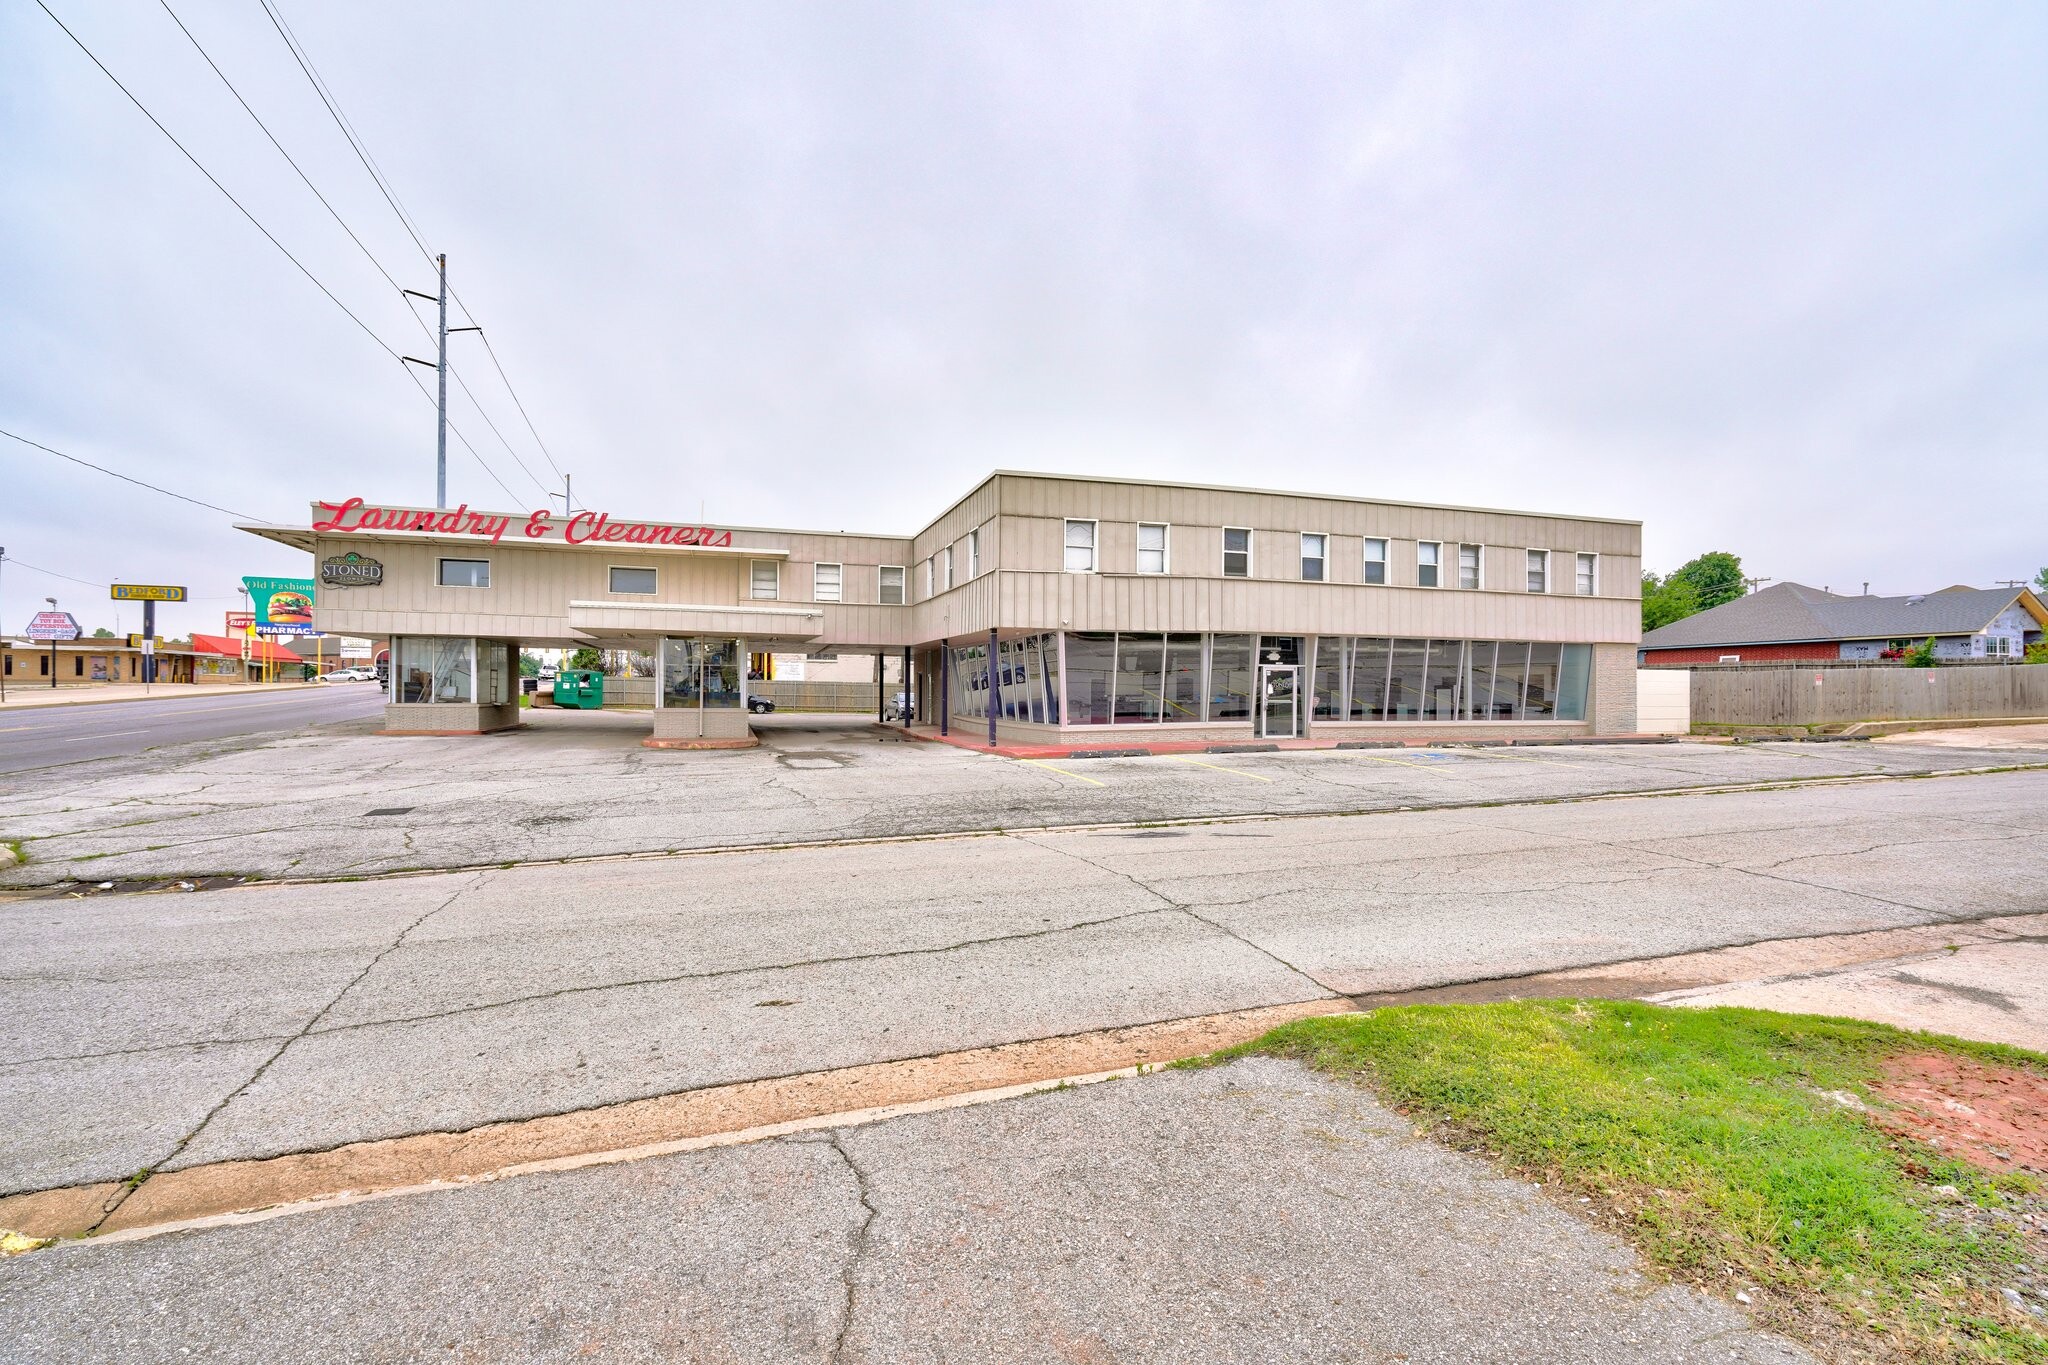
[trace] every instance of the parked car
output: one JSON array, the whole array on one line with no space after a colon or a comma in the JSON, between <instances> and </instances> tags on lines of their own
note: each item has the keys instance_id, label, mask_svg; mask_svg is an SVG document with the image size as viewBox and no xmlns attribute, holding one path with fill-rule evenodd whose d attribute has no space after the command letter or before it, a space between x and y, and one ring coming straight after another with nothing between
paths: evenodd
<instances>
[{"instance_id":1,"label":"parked car","mask_svg":"<svg viewBox=\"0 0 2048 1365\"><path fill-rule=\"evenodd\" d=\"M770 698L754 695L750 695L747 699L747 707L750 712L756 714L764 714L773 712L776 708L776 703Z\"/></svg>"},{"instance_id":2,"label":"parked car","mask_svg":"<svg viewBox=\"0 0 2048 1365\"><path fill-rule=\"evenodd\" d=\"M348 667L333 670L319 676L314 680L322 683L339 682L353 682L376 681L376 674L374 670L366 667Z\"/></svg>"},{"instance_id":3,"label":"parked car","mask_svg":"<svg viewBox=\"0 0 2048 1365\"><path fill-rule=\"evenodd\" d=\"M884 719L888 721L900 721L912 713L913 702L907 693L900 691L892 696L885 706Z\"/></svg>"}]
</instances>

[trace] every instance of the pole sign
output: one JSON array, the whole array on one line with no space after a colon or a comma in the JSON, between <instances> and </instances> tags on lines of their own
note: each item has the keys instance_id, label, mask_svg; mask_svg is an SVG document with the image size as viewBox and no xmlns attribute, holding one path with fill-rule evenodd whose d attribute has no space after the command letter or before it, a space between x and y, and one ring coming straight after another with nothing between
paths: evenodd
<instances>
[{"instance_id":1,"label":"pole sign","mask_svg":"<svg viewBox=\"0 0 2048 1365\"><path fill-rule=\"evenodd\" d=\"M244 577L243 581L250 595L256 633L263 636L308 635L313 633L314 581L304 578Z\"/></svg>"},{"instance_id":2,"label":"pole sign","mask_svg":"<svg viewBox=\"0 0 2048 1365\"><path fill-rule=\"evenodd\" d=\"M117 583L111 586L111 599L117 601L152 601L183 602L187 600L187 588L183 586L153 585Z\"/></svg>"},{"instance_id":3,"label":"pole sign","mask_svg":"<svg viewBox=\"0 0 2048 1365\"><path fill-rule=\"evenodd\" d=\"M81 630L74 617L69 612L53 611L44 611L35 614L28 626L28 638L35 641L74 641L80 637Z\"/></svg>"},{"instance_id":4,"label":"pole sign","mask_svg":"<svg viewBox=\"0 0 2048 1365\"><path fill-rule=\"evenodd\" d=\"M609 513L581 511L570 514L538 509L522 515L473 511L465 504L455 509L420 509L367 504L363 498L350 498L338 503L314 503L311 530L328 534L367 533L403 533L480 538L497 544L510 535L516 543L651 545L716 549L732 548L734 531L725 528L635 521L614 521Z\"/></svg>"},{"instance_id":5,"label":"pole sign","mask_svg":"<svg viewBox=\"0 0 2048 1365\"><path fill-rule=\"evenodd\" d=\"M253 626L255 618L253 613L245 612L225 612L224 617L225 633L231 636L248 632Z\"/></svg>"}]
</instances>

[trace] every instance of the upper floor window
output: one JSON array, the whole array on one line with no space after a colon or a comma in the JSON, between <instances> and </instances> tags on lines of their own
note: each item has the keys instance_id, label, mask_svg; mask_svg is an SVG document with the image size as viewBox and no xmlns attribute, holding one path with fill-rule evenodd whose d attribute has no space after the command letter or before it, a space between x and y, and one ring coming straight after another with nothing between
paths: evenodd
<instances>
[{"instance_id":1,"label":"upper floor window","mask_svg":"<svg viewBox=\"0 0 2048 1365\"><path fill-rule=\"evenodd\" d=\"M1096 541L1097 523L1092 520L1078 520L1070 519L1065 522L1065 538L1064 569L1070 572L1094 572L1096 568Z\"/></svg>"},{"instance_id":2,"label":"upper floor window","mask_svg":"<svg viewBox=\"0 0 2048 1365\"><path fill-rule=\"evenodd\" d=\"M837 563L816 563L814 567L814 600L820 602L838 602L842 600L842 565Z\"/></svg>"},{"instance_id":3,"label":"upper floor window","mask_svg":"<svg viewBox=\"0 0 2048 1365\"><path fill-rule=\"evenodd\" d=\"M903 566L884 566L879 569L878 602L884 605L905 605L905 585L906 571Z\"/></svg>"},{"instance_id":4,"label":"upper floor window","mask_svg":"<svg viewBox=\"0 0 2048 1365\"><path fill-rule=\"evenodd\" d=\"M1481 563L1482 551L1481 546L1474 544L1460 544L1458 570L1459 575L1458 586L1462 589L1477 590L1481 585Z\"/></svg>"},{"instance_id":5,"label":"upper floor window","mask_svg":"<svg viewBox=\"0 0 2048 1365\"><path fill-rule=\"evenodd\" d=\"M1439 587L1441 560L1441 543L1422 541L1417 544L1417 582L1420 587Z\"/></svg>"},{"instance_id":6,"label":"upper floor window","mask_svg":"<svg viewBox=\"0 0 2048 1365\"><path fill-rule=\"evenodd\" d=\"M774 560L756 560L750 562L749 597L755 600L775 600L779 595L779 564Z\"/></svg>"},{"instance_id":7,"label":"upper floor window","mask_svg":"<svg viewBox=\"0 0 2048 1365\"><path fill-rule=\"evenodd\" d=\"M1526 554L1527 572L1527 591L1531 593L1547 593L1549 589L1549 552L1545 550L1529 549Z\"/></svg>"},{"instance_id":8,"label":"upper floor window","mask_svg":"<svg viewBox=\"0 0 2048 1365\"><path fill-rule=\"evenodd\" d=\"M1250 577L1252 547L1252 531L1248 528L1224 527L1222 533L1222 569L1224 576L1239 577Z\"/></svg>"},{"instance_id":9,"label":"upper floor window","mask_svg":"<svg viewBox=\"0 0 2048 1365\"><path fill-rule=\"evenodd\" d=\"M934 595L935 580L934 569L934 560L931 556L922 564L922 600L930 600Z\"/></svg>"},{"instance_id":10,"label":"upper floor window","mask_svg":"<svg viewBox=\"0 0 2048 1365\"><path fill-rule=\"evenodd\" d=\"M980 548L979 529L969 531L967 539L967 576L970 580L979 576L981 571L980 562Z\"/></svg>"},{"instance_id":11,"label":"upper floor window","mask_svg":"<svg viewBox=\"0 0 2048 1365\"><path fill-rule=\"evenodd\" d=\"M1595 595L1597 582L1597 554L1579 553L1576 557L1576 567L1575 590L1578 595Z\"/></svg>"},{"instance_id":12,"label":"upper floor window","mask_svg":"<svg viewBox=\"0 0 2048 1365\"><path fill-rule=\"evenodd\" d=\"M1165 524L1139 523L1137 527L1137 571L1144 574L1163 574L1167 572L1167 551L1168 529Z\"/></svg>"},{"instance_id":13,"label":"upper floor window","mask_svg":"<svg viewBox=\"0 0 2048 1365\"><path fill-rule=\"evenodd\" d=\"M608 585L610 593L621 594L655 595L657 589L657 571L652 568L610 566L608 572Z\"/></svg>"},{"instance_id":14,"label":"upper floor window","mask_svg":"<svg viewBox=\"0 0 2048 1365\"><path fill-rule=\"evenodd\" d=\"M954 585L954 545L949 544L940 552L941 578L942 590L950 590Z\"/></svg>"},{"instance_id":15,"label":"upper floor window","mask_svg":"<svg viewBox=\"0 0 2048 1365\"><path fill-rule=\"evenodd\" d=\"M1367 538L1364 542L1363 582L1367 584L1385 584L1387 580L1388 541L1383 538Z\"/></svg>"},{"instance_id":16,"label":"upper floor window","mask_svg":"<svg viewBox=\"0 0 2048 1365\"><path fill-rule=\"evenodd\" d=\"M438 585L486 588L490 586L489 560L444 558L439 561Z\"/></svg>"},{"instance_id":17,"label":"upper floor window","mask_svg":"<svg viewBox=\"0 0 2048 1365\"><path fill-rule=\"evenodd\" d=\"M1300 538L1301 546L1301 580L1306 581L1324 581L1325 575L1327 537L1320 533L1303 533Z\"/></svg>"}]
</instances>

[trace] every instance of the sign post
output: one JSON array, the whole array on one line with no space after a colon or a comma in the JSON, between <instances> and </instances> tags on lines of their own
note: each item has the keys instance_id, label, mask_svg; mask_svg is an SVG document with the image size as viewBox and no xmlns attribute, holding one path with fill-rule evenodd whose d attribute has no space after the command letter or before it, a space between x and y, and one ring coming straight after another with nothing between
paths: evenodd
<instances>
[{"instance_id":1,"label":"sign post","mask_svg":"<svg viewBox=\"0 0 2048 1365\"><path fill-rule=\"evenodd\" d=\"M58 686L58 658L56 645L60 641L70 642L79 638L81 631L75 619L69 613L56 610L56 598L45 598L52 610L36 613L31 620L28 629L28 637L33 641L47 640L50 644L50 679L53 690Z\"/></svg>"},{"instance_id":2,"label":"sign post","mask_svg":"<svg viewBox=\"0 0 2048 1365\"><path fill-rule=\"evenodd\" d=\"M143 605L142 655L143 677L146 692L156 679L156 663L153 645L155 637L155 606L158 601L185 602L188 594L186 586L117 583L111 586L111 598L115 601L141 601Z\"/></svg>"}]
</instances>

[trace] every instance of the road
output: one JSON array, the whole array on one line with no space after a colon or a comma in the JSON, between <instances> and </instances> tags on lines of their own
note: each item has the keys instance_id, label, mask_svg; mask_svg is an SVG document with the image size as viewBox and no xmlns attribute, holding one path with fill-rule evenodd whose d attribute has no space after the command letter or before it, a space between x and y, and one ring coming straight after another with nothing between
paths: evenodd
<instances>
[{"instance_id":1,"label":"road","mask_svg":"<svg viewBox=\"0 0 2048 1365\"><path fill-rule=\"evenodd\" d=\"M383 697L375 684L332 684L303 691L262 691L239 694L225 688L199 696L186 695L147 700L0 710L0 774L134 755L159 746L295 729L303 725L367 719L378 715Z\"/></svg>"}]
</instances>

